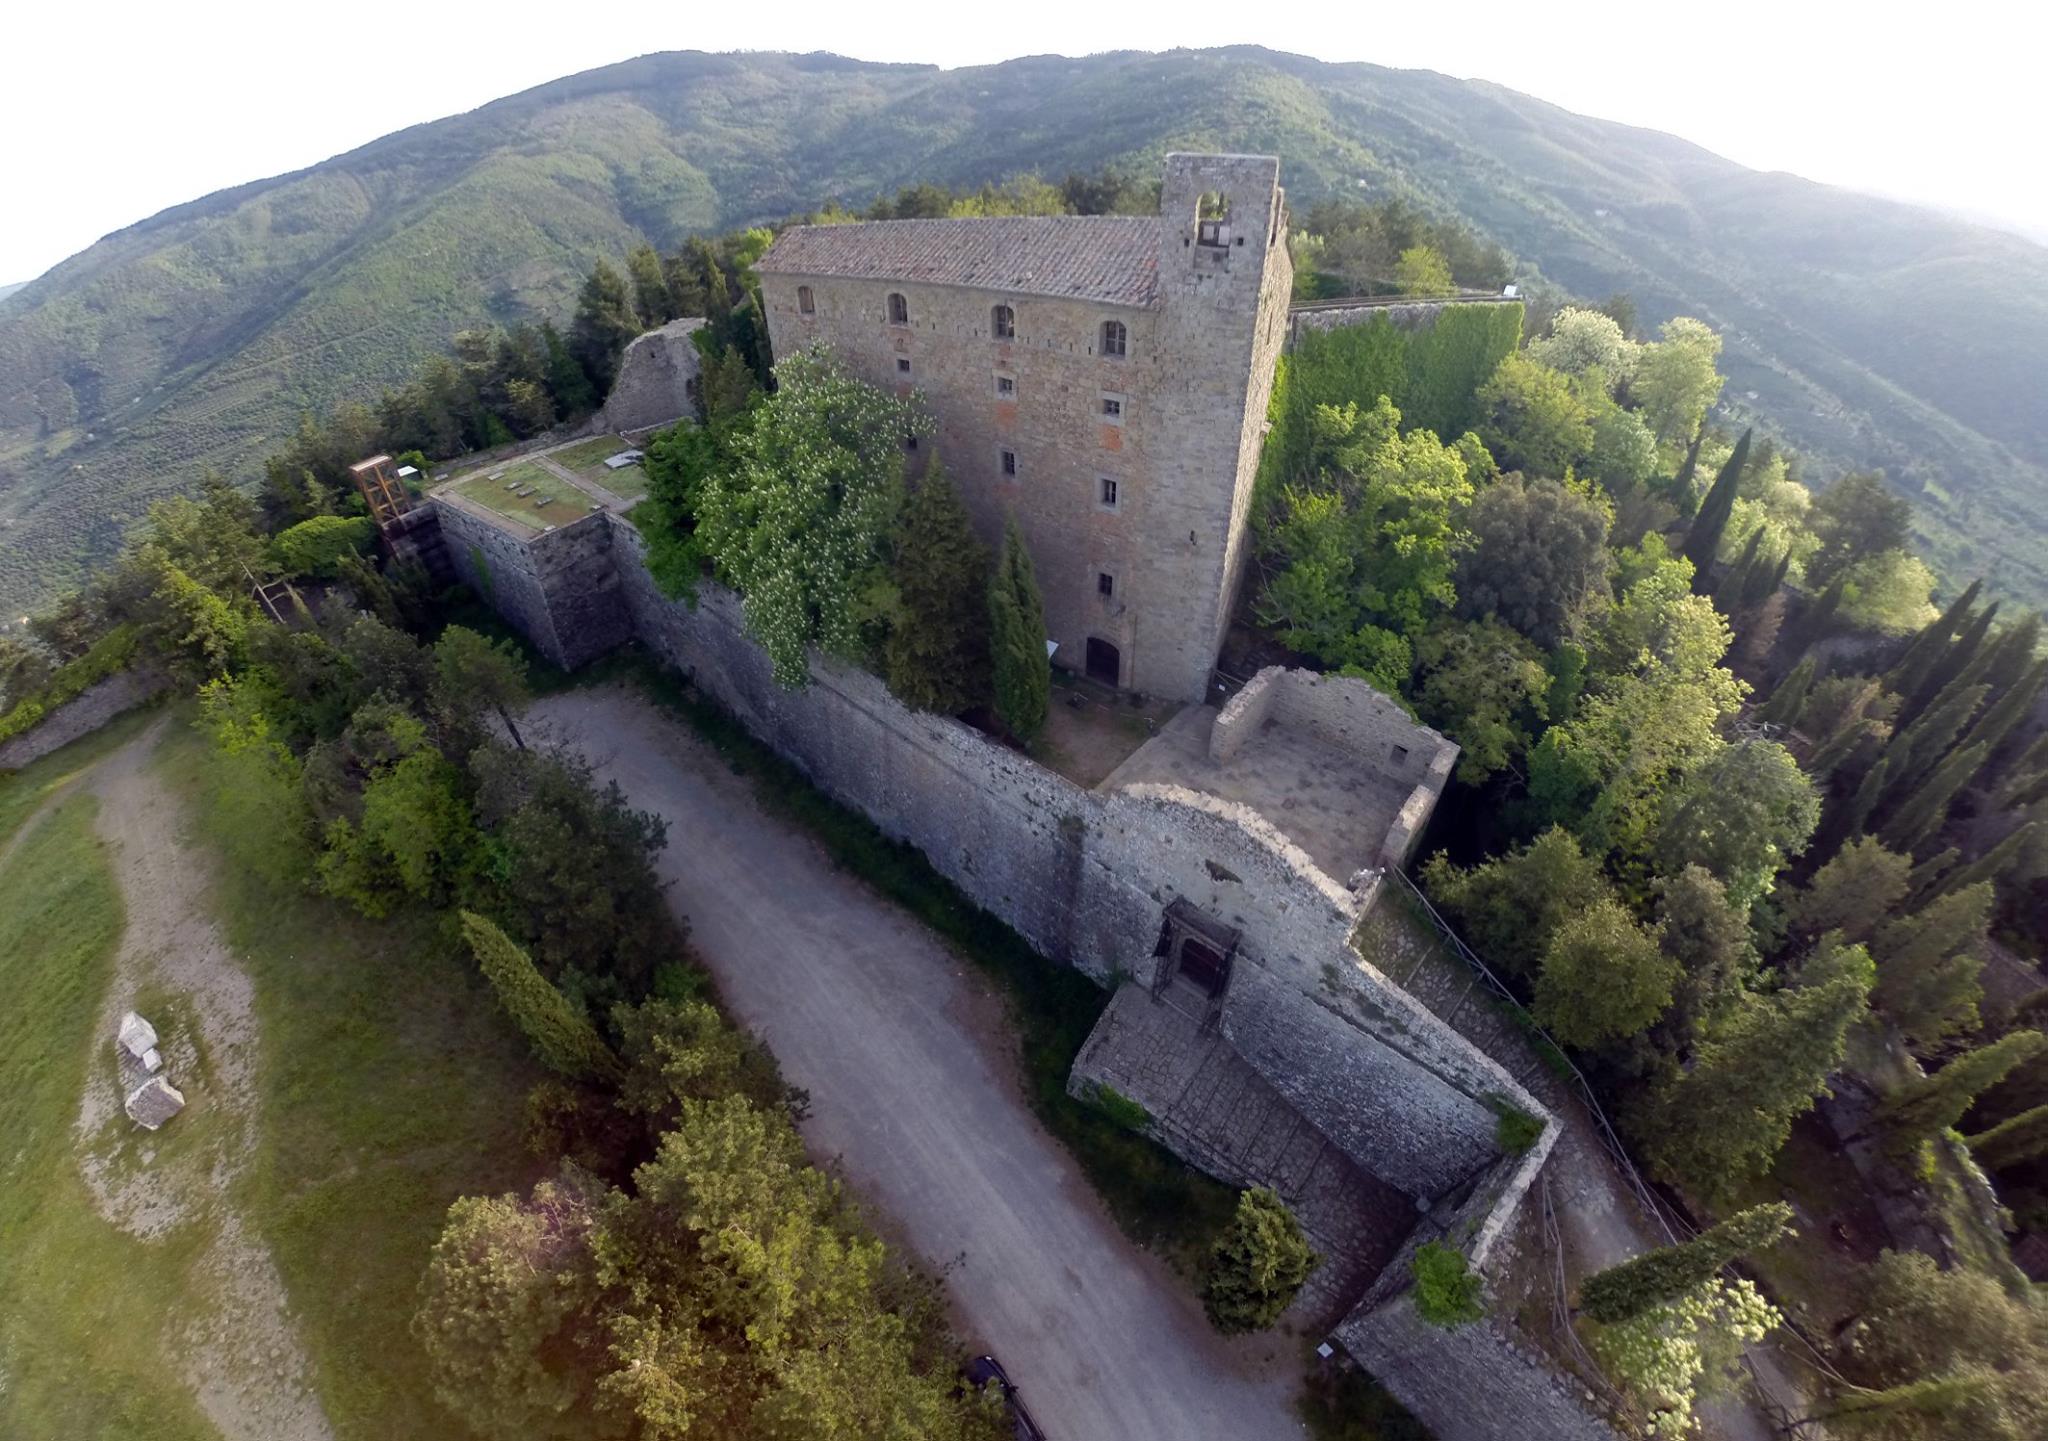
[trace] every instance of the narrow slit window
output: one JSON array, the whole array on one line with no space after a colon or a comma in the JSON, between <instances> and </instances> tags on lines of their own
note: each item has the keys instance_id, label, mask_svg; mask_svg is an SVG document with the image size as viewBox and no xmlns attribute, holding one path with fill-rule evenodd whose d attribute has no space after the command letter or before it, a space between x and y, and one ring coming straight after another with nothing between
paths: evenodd
<instances>
[{"instance_id":1,"label":"narrow slit window","mask_svg":"<svg viewBox=\"0 0 2048 1441\"><path fill-rule=\"evenodd\" d=\"M1114 597L1115 582L1114 577L1108 573L1098 573L1097 582L1098 595L1104 599L1110 599Z\"/></svg>"},{"instance_id":2,"label":"narrow slit window","mask_svg":"<svg viewBox=\"0 0 2048 1441\"><path fill-rule=\"evenodd\" d=\"M1017 457L1015 451L1008 449L1002 449L999 456L1000 473L1007 478L1015 478L1018 473Z\"/></svg>"}]
</instances>

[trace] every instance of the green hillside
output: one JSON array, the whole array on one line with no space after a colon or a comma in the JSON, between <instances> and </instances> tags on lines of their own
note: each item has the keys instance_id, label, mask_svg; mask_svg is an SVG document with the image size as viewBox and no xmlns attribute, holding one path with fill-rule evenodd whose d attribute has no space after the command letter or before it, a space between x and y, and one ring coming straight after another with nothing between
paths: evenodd
<instances>
[{"instance_id":1,"label":"green hillside","mask_svg":"<svg viewBox=\"0 0 2048 1441\"><path fill-rule=\"evenodd\" d=\"M1632 292L1646 327L1682 311L1725 330L1729 399L1834 463L1880 464L1917 496L1930 550L1946 571L1992 569L2006 590L2048 598L2048 387L2048 249L1932 213L1735 166L1672 137L1586 119L1501 88L1438 76L1237 50L1026 59L957 72L811 56L655 55L570 77L453 118L401 132L307 170L212 195L110 236L0 303L0 610L28 604L107 556L150 499L191 486L206 466L245 478L303 410L376 393L470 323L566 313L578 271L642 236L667 246L689 231L776 218L837 198L852 204L919 179L966 185L1027 170L1147 169L1175 147L1278 152L1292 197L1401 195L1467 217L1543 275L1590 296Z\"/></svg>"}]
</instances>

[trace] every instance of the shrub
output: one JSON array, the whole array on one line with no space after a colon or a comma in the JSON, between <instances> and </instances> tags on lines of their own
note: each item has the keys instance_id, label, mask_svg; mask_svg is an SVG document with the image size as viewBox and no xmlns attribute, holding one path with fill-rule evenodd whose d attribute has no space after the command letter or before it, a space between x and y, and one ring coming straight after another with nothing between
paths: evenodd
<instances>
[{"instance_id":1,"label":"shrub","mask_svg":"<svg viewBox=\"0 0 2048 1441\"><path fill-rule=\"evenodd\" d=\"M1496 1142L1504 1153L1511 1155L1522 1155L1529 1151L1544 1134L1546 1123L1538 1117L1524 1110L1502 1097L1495 1097L1489 1101L1497 1116Z\"/></svg>"},{"instance_id":2,"label":"shrub","mask_svg":"<svg viewBox=\"0 0 2048 1441\"><path fill-rule=\"evenodd\" d=\"M1109 1119L1129 1130L1143 1132L1149 1125L1153 1117L1146 1107L1107 1084L1095 1083L1090 1098L1092 1104Z\"/></svg>"},{"instance_id":3,"label":"shrub","mask_svg":"<svg viewBox=\"0 0 2048 1441\"><path fill-rule=\"evenodd\" d=\"M1266 1329L1286 1310L1320 1258L1312 1251L1298 1223L1272 1189L1255 1188L1242 1192L1234 1219L1214 1248L1203 1298L1204 1308L1216 1329L1226 1334Z\"/></svg>"},{"instance_id":4,"label":"shrub","mask_svg":"<svg viewBox=\"0 0 2048 1441\"><path fill-rule=\"evenodd\" d=\"M1484 1314L1482 1277L1470 1270L1464 1252L1440 1242L1428 1242L1418 1248L1410 1264L1414 1284L1413 1297L1417 1312L1425 1322L1449 1330L1480 1319Z\"/></svg>"}]
</instances>

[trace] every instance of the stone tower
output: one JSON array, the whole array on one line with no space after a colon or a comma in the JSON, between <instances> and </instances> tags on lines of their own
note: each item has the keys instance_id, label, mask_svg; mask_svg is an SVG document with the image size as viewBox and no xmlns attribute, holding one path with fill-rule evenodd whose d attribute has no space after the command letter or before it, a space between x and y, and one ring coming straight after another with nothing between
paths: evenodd
<instances>
[{"instance_id":1,"label":"stone tower","mask_svg":"<svg viewBox=\"0 0 2048 1441\"><path fill-rule=\"evenodd\" d=\"M1277 158L1260 156L1173 154L1166 158L1162 185L1157 268L1160 310L1154 343L1160 362L1149 393L1158 421L1147 433L1150 488L1144 519L1144 594L1178 602L1148 605L1134 617L1134 687L1195 700L1187 679L1198 674L1205 684L1228 625L1244 566L1247 516L1261 451L1275 366L1285 339L1292 279Z\"/></svg>"}]
</instances>

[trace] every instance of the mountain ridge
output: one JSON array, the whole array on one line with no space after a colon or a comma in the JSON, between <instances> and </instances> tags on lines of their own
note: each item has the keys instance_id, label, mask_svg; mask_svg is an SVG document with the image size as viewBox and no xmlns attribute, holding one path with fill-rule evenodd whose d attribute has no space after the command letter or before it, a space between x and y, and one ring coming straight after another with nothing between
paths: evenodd
<instances>
[{"instance_id":1,"label":"mountain ridge","mask_svg":"<svg viewBox=\"0 0 2048 1441\"><path fill-rule=\"evenodd\" d=\"M1488 82L1238 48L1032 57L952 70L811 55L662 52L559 78L452 116L407 127L301 169L213 192L123 227L0 302L0 605L14 610L108 556L151 498L190 488L207 465L244 480L302 410L372 396L442 348L456 328L566 313L581 271L643 237L665 247L696 231L774 220L835 199L854 204L919 179L966 186L1028 170L1150 169L1174 147L1277 152L1298 213L1323 195L1404 196L1437 213L1456 213L1574 292L1634 294L1646 324L1693 312L1726 331L1730 419L1763 419L1829 464L1883 465L1920 504L1924 540L1949 575L1997 564L2014 593L2048 596L2048 547L2037 497L2048 483L2048 403L2026 385L2048 353L2048 251L2028 240L1897 201L1739 165L1679 136L1584 116Z\"/></svg>"}]
</instances>

